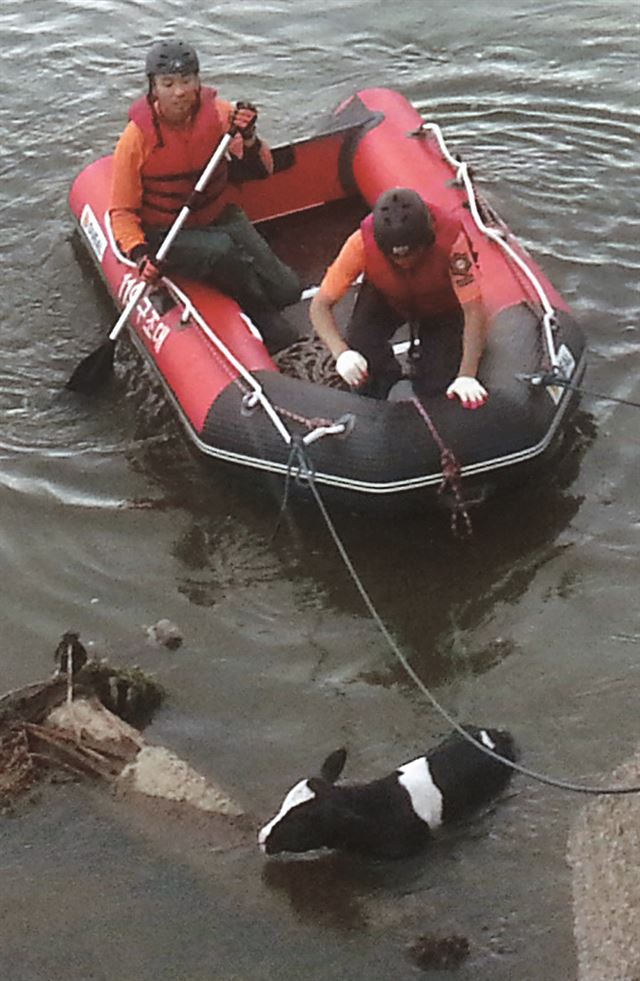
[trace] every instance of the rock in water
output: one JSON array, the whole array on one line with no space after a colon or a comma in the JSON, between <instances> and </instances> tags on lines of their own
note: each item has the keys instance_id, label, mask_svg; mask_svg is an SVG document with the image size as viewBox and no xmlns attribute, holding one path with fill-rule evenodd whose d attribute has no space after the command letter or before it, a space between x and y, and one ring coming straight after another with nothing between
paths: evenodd
<instances>
[{"instance_id":1,"label":"rock in water","mask_svg":"<svg viewBox=\"0 0 640 981\"><path fill-rule=\"evenodd\" d=\"M183 641L183 637L179 629L173 622L165 618L160 620L155 624L146 628L146 633L152 643L165 646L171 650L175 650L179 648Z\"/></svg>"}]
</instances>

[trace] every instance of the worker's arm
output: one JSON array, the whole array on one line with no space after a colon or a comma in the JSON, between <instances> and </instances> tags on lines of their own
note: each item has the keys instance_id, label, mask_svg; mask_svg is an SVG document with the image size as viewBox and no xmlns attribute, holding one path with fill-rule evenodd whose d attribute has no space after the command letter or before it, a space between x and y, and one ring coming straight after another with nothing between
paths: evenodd
<instances>
[{"instance_id":1,"label":"worker's arm","mask_svg":"<svg viewBox=\"0 0 640 981\"><path fill-rule=\"evenodd\" d=\"M336 359L336 369L342 378L353 387L359 387L368 378L368 364L363 355L357 351L350 349L342 336L334 316L333 308L363 272L364 266L364 248L361 232L358 230L347 239L335 260L326 272L319 289L310 306L310 318L315 331Z\"/></svg>"},{"instance_id":2,"label":"worker's arm","mask_svg":"<svg viewBox=\"0 0 640 981\"><path fill-rule=\"evenodd\" d=\"M141 172L145 157L145 144L143 134L135 123L129 122L117 143L113 157L112 180L109 207L113 234L121 250L128 256L135 247L145 245L145 237L140 218L142 203L142 185Z\"/></svg>"},{"instance_id":3,"label":"worker's arm","mask_svg":"<svg viewBox=\"0 0 640 981\"><path fill-rule=\"evenodd\" d=\"M462 305L464 315L463 338L463 349L461 361L457 376L447 390L447 397L452 398L458 397L464 408L477 409L485 403L488 397L487 391L477 379L476 376L486 341L486 318L481 300L474 300Z\"/></svg>"},{"instance_id":4,"label":"worker's arm","mask_svg":"<svg viewBox=\"0 0 640 981\"><path fill-rule=\"evenodd\" d=\"M334 301L321 286L318 292L312 299L309 312L311 322L316 332L336 360L348 347L340 332L333 313Z\"/></svg>"},{"instance_id":5,"label":"worker's arm","mask_svg":"<svg viewBox=\"0 0 640 981\"><path fill-rule=\"evenodd\" d=\"M477 373L486 342L486 318L481 300L475 300L463 305L464 320L463 333L463 352L458 374L475 377Z\"/></svg>"},{"instance_id":6,"label":"worker's arm","mask_svg":"<svg viewBox=\"0 0 640 981\"><path fill-rule=\"evenodd\" d=\"M451 249L449 267L451 282L460 303L464 316L463 333L463 352L457 376L447 390L447 397L458 398L464 408L477 408L483 405L488 397L488 393L476 377L486 342L486 318L481 293L477 267L471 245L464 231L462 231Z\"/></svg>"}]
</instances>

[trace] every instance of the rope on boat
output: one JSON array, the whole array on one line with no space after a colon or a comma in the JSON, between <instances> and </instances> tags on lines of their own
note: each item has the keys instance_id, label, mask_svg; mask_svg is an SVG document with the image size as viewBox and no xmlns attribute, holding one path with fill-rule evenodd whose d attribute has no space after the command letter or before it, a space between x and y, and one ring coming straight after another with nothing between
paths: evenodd
<instances>
[{"instance_id":1,"label":"rope on boat","mask_svg":"<svg viewBox=\"0 0 640 981\"><path fill-rule=\"evenodd\" d=\"M536 292L544 311L542 323L548 353L553 369L559 369L560 363L554 340L554 333L557 327L556 313L540 281L531 268L511 246L508 242L506 230L490 228L482 218L477 196L467 164L451 154L446 144L440 127L436 124L423 121L420 127L410 135L421 136L428 130L434 134L443 156L456 172L456 181L465 187L471 214L476 225L483 234L498 245L522 271Z\"/></svg>"},{"instance_id":2,"label":"rope on boat","mask_svg":"<svg viewBox=\"0 0 640 981\"><path fill-rule=\"evenodd\" d=\"M288 418L308 428L310 432L304 437L303 442L307 445L328 435L347 435L352 431L356 418L350 414L345 415L336 421L322 418L309 418L287 410L272 403L255 377L242 363L210 327L188 297L178 286L165 276L164 283L184 306L183 320L193 319L221 356L225 367L230 366L238 374L233 376L233 381L243 390L242 411L248 415L259 403L287 446L292 447L296 438L283 423L283 418ZM255 329L250 319L244 314L240 314L246 321L250 329Z\"/></svg>"},{"instance_id":3,"label":"rope on boat","mask_svg":"<svg viewBox=\"0 0 640 981\"><path fill-rule=\"evenodd\" d=\"M175 284L171 283L171 287L181 301L190 312L191 317L222 356L227 364L231 366L247 387L243 405L248 410L259 403L287 446L291 444L293 437L283 422L255 376L249 371L210 327L200 313L193 305L188 296L179 289ZM242 314L249 323L249 318Z\"/></svg>"},{"instance_id":4,"label":"rope on boat","mask_svg":"<svg viewBox=\"0 0 640 981\"><path fill-rule=\"evenodd\" d=\"M189 297L168 278L164 277L165 283L185 307L185 319L193 319L222 356L225 365L234 369L238 376L233 375L233 381L243 390L242 409L248 415L259 403L287 446L292 447L296 438L284 424L283 419L288 418L304 426L311 431L302 440L307 445L329 435L347 435L352 431L356 417L348 413L337 420L318 418L309 418L275 405L268 397L255 377L241 362L211 328L191 302ZM240 314L246 321L250 329L255 329L246 314Z\"/></svg>"},{"instance_id":5,"label":"rope on boat","mask_svg":"<svg viewBox=\"0 0 640 981\"><path fill-rule=\"evenodd\" d=\"M292 476L296 468L296 479L298 483L303 483L315 489L314 470L313 465L305 451L305 446L300 436L295 436L292 441L287 463L283 496L278 514L271 537L271 543L277 537L288 502Z\"/></svg>"},{"instance_id":6,"label":"rope on boat","mask_svg":"<svg viewBox=\"0 0 640 981\"><path fill-rule=\"evenodd\" d=\"M574 385L567 379L557 374L557 372L548 372L546 373L527 374L521 373L516 375L517 379L527 382L534 387L542 386L547 387L559 386L571 391L597 399L612 402L637 408L640 408L640 403L632 400L591 391L579 385Z\"/></svg>"},{"instance_id":7,"label":"rope on boat","mask_svg":"<svg viewBox=\"0 0 640 981\"><path fill-rule=\"evenodd\" d=\"M472 536L472 529L470 517L464 503L461 485L461 470L459 462L451 449L446 446L423 404L415 396L410 400L428 428L440 452L443 478L437 493L442 495L448 488L453 496L453 504L450 515L451 529L454 535L458 536L460 532L460 521L464 521L464 533L468 536Z\"/></svg>"},{"instance_id":8,"label":"rope on boat","mask_svg":"<svg viewBox=\"0 0 640 981\"><path fill-rule=\"evenodd\" d=\"M283 418L288 418L312 430L302 440L307 445L328 435L347 435L352 431L355 420L354 416L348 414L335 421L321 418L308 418L277 406L268 398L259 382L209 326L187 296L173 283L169 281L170 287L184 305L185 309L222 356L227 364L233 368L239 377L232 378L243 390L242 408L245 413L250 413L259 403L288 447L293 447L296 438L284 424ZM251 329L253 324L246 314L241 314Z\"/></svg>"},{"instance_id":9,"label":"rope on boat","mask_svg":"<svg viewBox=\"0 0 640 981\"><path fill-rule=\"evenodd\" d=\"M416 673L379 615L353 564L329 514L315 482L313 470L299 441L291 449L290 460L297 459L298 473L303 474L339 554L349 574L372 618L396 658L412 681L433 707L462 737L488 756L533 780L559 789L582 794L598 796L619 796L640 793L640 785L603 787L579 784L530 769L497 753L473 737L466 730L437 699ZM278 518L278 526L286 504L287 485L280 514Z\"/></svg>"},{"instance_id":10,"label":"rope on boat","mask_svg":"<svg viewBox=\"0 0 640 981\"><path fill-rule=\"evenodd\" d=\"M256 378L246 368L210 327L188 297L166 274L161 279L170 292L183 304L184 310L182 317L182 322L193 319L213 345L215 350L223 357L225 364L232 366L247 387L242 406L248 410L259 403L287 446L291 445L293 437L275 410ZM120 261L127 265L134 267L135 263L122 254L114 237L109 213L105 212L104 223L111 248ZM251 330L256 330L249 318L242 314Z\"/></svg>"},{"instance_id":11,"label":"rope on boat","mask_svg":"<svg viewBox=\"0 0 640 981\"><path fill-rule=\"evenodd\" d=\"M161 279L165 287L183 306L181 323L186 324L190 319L194 320L214 347L214 351L222 357L223 367L229 371L233 381L243 392L242 411L248 415L259 403L285 444L292 447L296 438L282 421L285 417L305 426L311 431L303 439L307 445L327 435L348 435L353 428L355 417L346 415L337 420L307 418L274 405L267 396L259 382L210 327L186 294L165 274ZM135 263L122 253L114 236L109 211L104 214L104 224L111 249L118 259L125 265L135 268ZM260 339L261 335L249 317L243 313L241 315L252 333ZM312 296L316 290L304 291ZM234 368L235 374L231 373L230 368Z\"/></svg>"}]
</instances>

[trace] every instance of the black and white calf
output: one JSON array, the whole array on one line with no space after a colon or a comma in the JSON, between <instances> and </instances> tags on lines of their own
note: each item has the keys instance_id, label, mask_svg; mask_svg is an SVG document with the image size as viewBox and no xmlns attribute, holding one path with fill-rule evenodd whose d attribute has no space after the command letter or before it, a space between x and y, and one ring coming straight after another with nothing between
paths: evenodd
<instances>
[{"instance_id":1,"label":"black and white calf","mask_svg":"<svg viewBox=\"0 0 640 981\"><path fill-rule=\"evenodd\" d=\"M428 753L401 766L391 774L366 784L334 785L345 765L346 749L337 750L326 758L319 776L302 780L289 791L277 815L259 831L258 841L261 849L269 855L285 852L304 852L324 847L352 851L390 858L407 856L421 849L441 823L459 819L506 788L512 772L511 767L493 758L456 732ZM513 761L518 756L512 736L506 731L465 726L466 732L505 759Z\"/></svg>"}]
</instances>

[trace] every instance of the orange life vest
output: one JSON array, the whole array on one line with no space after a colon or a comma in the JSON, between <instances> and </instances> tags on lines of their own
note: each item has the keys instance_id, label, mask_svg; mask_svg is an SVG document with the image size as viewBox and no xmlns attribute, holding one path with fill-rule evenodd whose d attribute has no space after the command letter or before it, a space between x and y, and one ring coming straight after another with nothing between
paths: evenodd
<instances>
[{"instance_id":1,"label":"orange life vest","mask_svg":"<svg viewBox=\"0 0 640 981\"><path fill-rule=\"evenodd\" d=\"M382 252L375 241L372 214L368 215L361 224L365 256L365 278L384 295L391 306L400 314L408 319L415 319L425 316L449 314L460 311L460 305L450 278L450 251L462 228L459 222L448 217L443 211L430 205L436 236L436 243L427 250L419 264L414 268L405 270L398 267Z\"/></svg>"},{"instance_id":2,"label":"orange life vest","mask_svg":"<svg viewBox=\"0 0 640 981\"><path fill-rule=\"evenodd\" d=\"M171 225L188 198L224 133L221 118L216 106L216 90L204 86L200 91L200 104L188 129L173 128L165 124L155 112L145 96L139 99L130 106L129 117L142 131L148 144L153 147L143 166L141 175L143 191L141 218L143 225L166 228ZM194 227L209 224L219 215L224 203L221 196L227 185L227 162L223 159L217 167L200 199L193 207L185 225Z\"/></svg>"}]
</instances>

